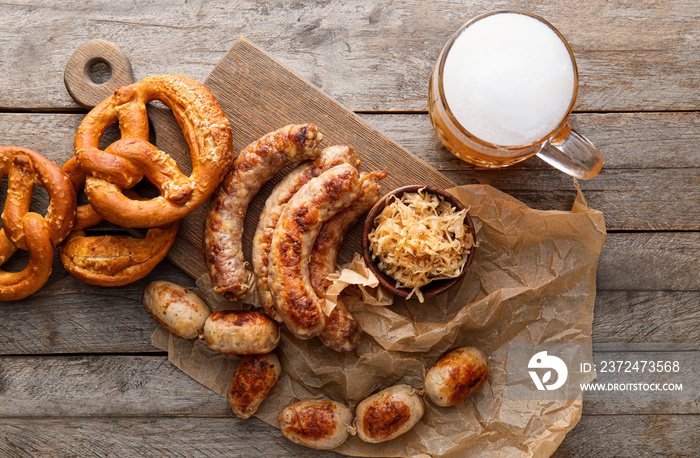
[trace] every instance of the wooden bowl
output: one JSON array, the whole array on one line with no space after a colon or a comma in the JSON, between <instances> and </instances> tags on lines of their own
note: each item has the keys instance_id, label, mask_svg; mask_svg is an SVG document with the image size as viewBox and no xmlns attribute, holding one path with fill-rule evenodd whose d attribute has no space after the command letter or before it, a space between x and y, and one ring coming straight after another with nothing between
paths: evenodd
<instances>
[{"instance_id":1,"label":"wooden bowl","mask_svg":"<svg viewBox=\"0 0 700 458\"><path fill-rule=\"evenodd\" d=\"M368 214L364 224L362 236L362 249L365 262L369 268L377 277L381 285L395 294L406 298L412 290L405 288L398 288L394 279L381 271L373 259L369 247L368 237L374 226L374 222L378 215L382 212L391 196L401 197L405 192L416 192L422 189L430 193L441 196L456 207L458 211L466 208L459 200L444 190L436 187L424 185L408 185L394 190L382 197L373 207ZM435 280L420 288L421 292L426 299L442 293L460 281L473 261L476 246L472 246L460 276L451 279ZM465 219L465 224L475 240L475 231L471 217L468 212Z\"/></svg>"}]
</instances>

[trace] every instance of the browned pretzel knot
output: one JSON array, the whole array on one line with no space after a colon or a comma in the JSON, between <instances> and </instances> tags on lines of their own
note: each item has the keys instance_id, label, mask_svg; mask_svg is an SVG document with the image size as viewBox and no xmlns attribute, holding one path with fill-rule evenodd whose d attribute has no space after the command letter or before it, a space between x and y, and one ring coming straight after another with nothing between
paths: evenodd
<instances>
[{"instance_id":1,"label":"browned pretzel knot","mask_svg":"<svg viewBox=\"0 0 700 458\"><path fill-rule=\"evenodd\" d=\"M179 224L179 220L161 227L150 228L144 238L133 238L128 236L114 235L87 236L83 229L93 226L104 219L95 211L90 204L79 206L74 230L58 248L60 258L66 270L74 276L85 283L103 286L119 286L131 283L144 277L164 258L175 240ZM84 186L86 174L77 164L76 158L72 158L61 168L69 176L76 191Z\"/></svg>"},{"instance_id":2,"label":"browned pretzel knot","mask_svg":"<svg viewBox=\"0 0 700 458\"><path fill-rule=\"evenodd\" d=\"M20 272L8 272L0 270L0 300L6 301L21 299L32 294L45 284L51 274L53 255L53 247L61 242L68 234L72 228L76 213L76 196L70 181L57 165L35 152L27 149L13 146L0 147L0 178L8 175L8 192L2 216L2 230L0 230L0 265L4 264L18 248L29 251L30 261L27 267ZM29 211L35 183L47 189L50 203L45 217Z\"/></svg>"},{"instance_id":3,"label":"browned pretzel knot","mask_svg":"<svg viewBox=\"0 0 700 458\"><path fill-rule=\"evenodd\" d=\"M197 81L180 75L161 75L147 78L137 83L121 88L94 108L84 119L78 129L75 139L75 153L80 167L87 172L85 191L94 210L112 223L131 228L162 226L179 220L203 203L218 186L233 161L233 141L228 120L211 93ZM171 108L189 146L193 169L189 177L180 172L176 163L171 157L148 142L148 119L146 113L146 104L153 100L159 100ZM149 200L131 199L123 190L132 187L145 177L159 189L161 195ZM103 151L99 149L99 142L106 128L119 121L122 138Z\"/></svg>"}]
</instances>

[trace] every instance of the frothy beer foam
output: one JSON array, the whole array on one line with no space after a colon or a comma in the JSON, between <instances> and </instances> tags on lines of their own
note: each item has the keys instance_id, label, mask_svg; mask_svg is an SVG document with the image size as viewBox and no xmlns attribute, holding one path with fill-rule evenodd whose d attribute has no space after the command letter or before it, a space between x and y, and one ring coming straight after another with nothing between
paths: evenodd
<instances>
[{"instance_id":1,"label":"frothy beer foam","mask_svg":"<svg viewBox=\"0 0 700 458\"><path fill-rule=\"evenodd\" d=\"M565 45L557 34L547 25L532 17L516 13L498 13L484 18L467 27L456 39L445 61L443 73L443 87L447 104L455 117L466 130L482 140L501 146L519 146L531 144L553 131L566 116L574 91L574 65Z\"/></svg>"}]
</instances>

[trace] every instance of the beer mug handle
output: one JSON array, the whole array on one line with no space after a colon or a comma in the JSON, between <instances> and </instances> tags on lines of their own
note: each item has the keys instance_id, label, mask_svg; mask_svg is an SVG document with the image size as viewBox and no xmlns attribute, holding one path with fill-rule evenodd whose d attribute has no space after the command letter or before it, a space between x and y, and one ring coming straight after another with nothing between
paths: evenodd
<instances>
[{"instance_id":1,"label":"beer mug handle","mask_svg":"<svg viewBox=\"0 0 700 458\"><path fill-rule=\"evenodd\" d=\"M587 180L596 176L601 169L603 164L603 157L599 150L586 138L575 132L567 123L563 129L561 134L554 139L547 143L541 151L537 153L537 156L554 167L570 175L580 179Z\"/></svg>"}]
</instances>

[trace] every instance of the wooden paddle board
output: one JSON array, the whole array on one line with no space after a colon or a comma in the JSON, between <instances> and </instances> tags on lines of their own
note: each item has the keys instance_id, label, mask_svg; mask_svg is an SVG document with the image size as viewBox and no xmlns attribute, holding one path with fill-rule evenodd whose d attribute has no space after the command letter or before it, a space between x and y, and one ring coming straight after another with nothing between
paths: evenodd
<instances>
[{"instance_id":1,"label":"wooden paddle board","mask_svg":"<svg viewBox=\"0 0 700 458\"><path fill-rule=\"evenodd\" d=\"M383 192L408 184L427 184L445 188L453 187L454 183L408 151L383 135L351 111L288 69L268 54L241 37L216 67L204 83L217 99L230 121L236 154L264 134L289 124L314 123L323 135L322 147L338 144L353 146L362 162L361 171L382 170L390 174L382 183ZM167 256L170 261L194 278L199 278L205 271L202 244L203 228L207 205L203 205L182 221L177 240ZM176 159L182 171L188 174L192 171L188 149L180 129L171 113L157 104L152 109L149 105L149 117L154 127L156 146ZM270 191L290 169L285 169L263 188L250 205L245 221L244 256L250 261L251 244L258 220L258 216ZM360 252L361 222L347 236L339 257L340 262L350 261L354 252Z\"/></svg>"}]
</instances>

